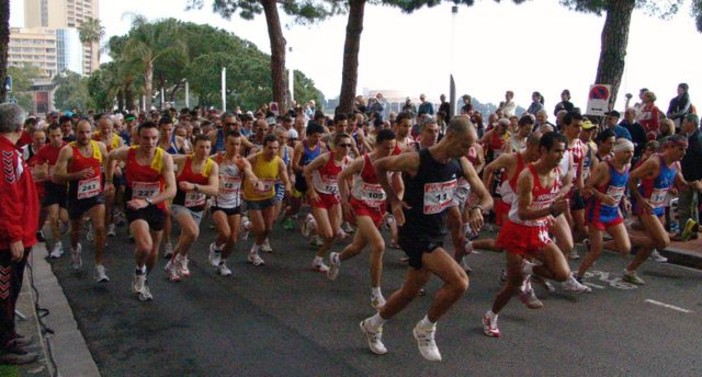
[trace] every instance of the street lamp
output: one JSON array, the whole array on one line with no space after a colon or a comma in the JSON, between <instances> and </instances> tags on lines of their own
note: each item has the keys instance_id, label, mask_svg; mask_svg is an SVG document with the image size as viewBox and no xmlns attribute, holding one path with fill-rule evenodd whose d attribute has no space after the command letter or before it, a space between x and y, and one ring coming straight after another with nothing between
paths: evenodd
<instances>
[{"instance_id":1,"label":"street lamp","mask_svg":"<svg viewBox=\"0 0 702 377\"><path fill-rule=\"evenodd\" d=\"M455 29L456 21L458 10L458 6L453 5L451 9L452 16L451 19L450 58L450 110L449 119L454 116L455 116L456 112L455 110L457 106L456 95L455 81L454 80L453 74L455 67Z\"/></svg>"}]
</instances>

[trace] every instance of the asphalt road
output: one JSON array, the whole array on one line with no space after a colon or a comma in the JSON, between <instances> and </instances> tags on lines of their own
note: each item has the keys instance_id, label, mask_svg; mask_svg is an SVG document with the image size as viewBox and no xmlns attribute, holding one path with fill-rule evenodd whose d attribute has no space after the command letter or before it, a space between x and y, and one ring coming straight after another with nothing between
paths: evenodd
<instances>
[{"instance_id":1,"label":"asphalt road","mask_svg":"<svg viewBox=\"0 0 702 377\"><path fill-rule=\"evenodd\" d=\"M154 302L140 303L129 289L133 272L133 245L128 243L124 227L109 243L107 264L112 281L104 285L92 282L92 247L84 247L84 272L72 272L68 254L52 264L97 364L103 376L389 376L551 375L568 376L702 376L701 340L702 328L702 271L648 261L639 272L648 284L638 288L620 282L624 260L606 253L586 281L593 286L593 293L576 297L563 293L550 294L537 290L546 307L529 311L515 297L500 316L501 339L489 338L482 334L481 319L499 289L497 275L504 261L501 254L486 252L469 257L474 270L469 291L438 324L437 341L443 355L442 363L428 363L419 354L411 332L415 323L424 316L440 280L433 278L427 286L427 296L420 297L384 326L384 341L390 353L380 357L370 352L358 327L360 321L373 313L369 299L368 253L343 263L339 278L334 282L308 268L314 254L299 233L276 229L271 242L275 253L262 255L267 265L257 268L245 262L251 240L239 242L229 264L235 274L229 278L219 277L207 263L207 247L214 233L204 220L200 239L191 252L191 277L176 284L166 280L163 258L149 279ZM386 297L401 285L407 266L399 261L402 251L386 251L383 290Z\"/></svg>"}]
</instances>

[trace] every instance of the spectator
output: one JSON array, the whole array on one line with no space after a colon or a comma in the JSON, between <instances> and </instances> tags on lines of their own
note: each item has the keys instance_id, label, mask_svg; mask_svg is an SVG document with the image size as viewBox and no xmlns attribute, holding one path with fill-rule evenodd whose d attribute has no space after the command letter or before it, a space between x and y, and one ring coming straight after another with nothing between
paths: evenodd
<instances>
[{"instance_id":1,"label":"spectator","mask_svg":"<svg viewBox=\"0 0 702 377\"><path fill-rule=\"evenodd\" d=\"M699 128L699 117L695 114L688 114L683 117L681 128L681 134L687 137L688 143L688 147L685 155L681 161L682 174L686 181L691 182L702 179L702 134ZM699 215L698 210L699 196L698 192L694 187L682 186L679 191L678 212L679 230L685 230L689 218L699 223ZM693 237L697 238L696 232L692 232Z\"/></svg>"},{"instance_id":2,"label":"spectator","mask_svg":"<svg viewBox=\"0 0 702 377\"><path fill-rule=\"evenodd\" d=\"M417 115L417 109L410 97L407 97L405 103L402 108L402 111L405 112L411 113L412 118L413 117Z\"/></svg>"},{"instance_id":3,"label":"spectator","mask_svg":"<svg viewBox=\"0 0 702 377\"><path fill-rule=\"evenodd\" d=\"M472 99L470 95L466 94L462 96L462 99L464 104L461 108L461 114L465 114L469 116L473 111Z\"/></svg>"},{"instance_id":4,"label":"spectator","mask_svg":"<svg viewBox=\"0 0 702 377\"><path fill-rule=\"evenodd\" d=\"M418 110L420 112L424 111L424 113L430 115L428 116L433 116L434 114L433 104L430 102L426 101L426 97L425 94L420 94L420 104Z\"/></svg>"},{"instance_id":5,"label":"spectator","mask_svg":"<svg viewBox=\"0 0 702 377\"><path fill-rule=\"evenodd\" d=\"M497 111L502 113L502 117L509 117L513 115L516 108L516 104L513 100L514 95L513 91L509 90L505 94L505 101L500 103L500 105L497 110Z\"/></svg>"},{"instance_id":6,"label":"spectator","mask_svg":"<svg viewBox=\"0 0 702 377\"><path fill-rule=\"evenodd\" d=\"M544 99L542 95L538 92L536 91L532 93L532 102L528 109L527 108L527 113L534 115L536 115L540 110L544 110Z\"/></svg>"},{"instance_id":7,"label":"spectator","mask_svg":"<svg viewBox=\"0 0 702 377\"><path fill-rule=\"evenodd\" d=\"M446 97L443 93L440 96L440 102L441 102L437 113L443 111L445 115L445 119L449 119L447 118L451 116L451 105L450 103L446 101Z\"/></svg>"},{"instance_id":8,"label":"spectator","mask_svg":"<svg viewBox=\"0 0 702 377\"><path fill-rule=\"evenodd\" d=\"M659 132L660 122L660 110L655 104L657 97L653 92L648 91L643 94L643 103L641 107L639 121L646 133L648 140L653 140L657 138Z\"/></svg>"},{"instance_id":9,"label":"spectator","mask_svg":"<svg viewBox=\"0 0 702 377\"><path fill-rule=\"evenodd\" d=\"M667 138L675 133L675 126L672 120L668 119L664 119L660 122L660 126L659 133L657 139L661 144L665 144Z\"/></svg>"},{"instance_id":10,"label":"spectator","mask_svg":"<svg viewBox=\"0 0 702 377\"><path fill-rule=\"evenodd\" d=\"M680 130L682 122L685 116L690 112L691 104L688 92L689 86L685 83L680 83L677 88L678 95L672 99L671 99L667 113L668 118L672 119L675 125L676 131Z\"/></svg>"},{"instance_id":11,"label":"spectator","mask_svg":"<svg viewBox=\"0 0 702 377\"><path fill-rule=\"evenodd\" d=\"M625 110L624 118L619 125L625 128L630 134L635 147L632 163L635 165L642 155L647 141L645 130L643 128L636 120L637 109L631 107Z\"/></svg>"},{"instance_id":12,"label":"spectator","mask_svg":"<svg viewBox=\"0 0 702 377\"><path fill-rule=\"evenodd\" d=\"M618 124L621 115L617 110L613 110L604 114L606 117L605 121L605 125L615 133L616 139L623 138L628 139L626 140L632 141L632 136L626 128L619 125Z\"/></svg>"},{"instance_id":13,"label":"spectator","mask_svg":"<svg viewBox=\"0 0 702 377\"><path fill-rule=\"evenodd\" d=\"M27 257L33 245L37 243L36 234L38 227L39 207L37 191L28 166L22 159L22 154L15 146L22 131L24 112L18 105L8 103L0 105L0 149L2 153L2 169L0 169L0 225L0 263L2 286L0 286L0 364L24 364L36 361L37 355L24 349L30 342L29 338L18 335L15 330L15 306L21 290Z\"/></svg>"},{"instance_id":14,"label":"spectator","mask_svg":"<svg viewBox=\"0 0 702 377\"><path fill-rule=\"evenodd\" d=\"M570 93L568 89L564 89L561 94L561 102L558 103L555 107L554 111L554 115L557 115L559 111L564 110L568 112L570 112L574 110L574 106L570 101L571 98Z\"/></svg>"}]
</instances>

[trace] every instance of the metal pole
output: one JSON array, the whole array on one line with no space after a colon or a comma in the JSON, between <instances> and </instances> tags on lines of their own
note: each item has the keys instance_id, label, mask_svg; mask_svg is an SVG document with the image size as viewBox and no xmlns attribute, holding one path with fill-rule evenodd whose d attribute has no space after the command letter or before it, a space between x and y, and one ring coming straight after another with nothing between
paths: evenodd
<instances>
[{"instance_id":1,"label":"metal pole","mask_svg":"<svg viewBox=\"0 0 702 377\"><path fill-rule=\"evenodd\" d=\"M165 92L164 88L161 88L161 94L160 92L161 102L161 109L162 111L165 107L164 106L165 98L164 94Z\"/></svg>"},{"instance_id":2,"label":"metal pole","mask_svg":"<svg viewBox=\"0 0 702 377\"><path fill-rule=\"evenodd\" d=\"M189 83L186 78L185 83L185 106L186 108L190 108L189 89Z\"/></svg>"},{"instance_id":3,"label":"metal pole","mask_svg":"<svg viewBox=\"0 0 702 377\"><path fill-rule=\"evenodd\" d=\"M290 100L291 104L294 100L294 70L291 57L293 52L293 48L289 46L289 51L288 58L289 66L288 70L289 76L289 82Z\"/></svg>"},{"instance_id":4,"label":"metal pole","mask_svg":"<svg viewBox=\"0 0 702 377\"><path fill-rule=\"evenodd\" d=\"M454 5L451 9L452 17L451 16L450 49L450 106L450 111L449 118L455 116L456 112L457 103L456 92L455 84L453 75L455 68L455 29L456 21L458 10L458 6Z\"/></svg>"},{"instance_id":5,"label":"metal pole","mask_svg":"<svg viewBox=\"0 0 702 377\"><path fill-rule=\"evenodd\" d=\"M221 80L221 89L222 109L224 111L226 111L226 67L222 67Z\"/></svg>"}]
</instances>

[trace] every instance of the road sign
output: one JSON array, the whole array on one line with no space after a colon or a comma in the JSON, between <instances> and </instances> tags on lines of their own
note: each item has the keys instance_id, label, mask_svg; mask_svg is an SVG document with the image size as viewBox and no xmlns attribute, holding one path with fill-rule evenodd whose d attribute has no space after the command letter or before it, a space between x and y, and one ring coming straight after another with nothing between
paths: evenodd
<instances>
[{"instance_id":1,"label":"road sign","mask_svg":"<svg viewBox=\"0 0 702 377\"><path fill-rule=\"evenodd\" d=\"M609 100L611 96L611 86L602 84L595 84L590 87L588 98L586 115L604 116L605 113L609 111Z\"/></svg>"},{"instance_id":2,"label":"road sign","mask_svg":"<svg viewBox=\"0 0 702 377\"><path fill-rule=\"evenodd\" d=\"M5 80L5 88L7 93L11 93L12 91L13 82L12 77L8 75Z\"/></svg>"}]
</instances>

